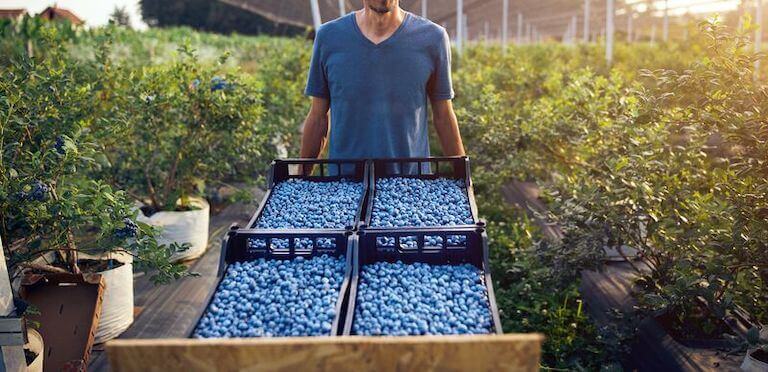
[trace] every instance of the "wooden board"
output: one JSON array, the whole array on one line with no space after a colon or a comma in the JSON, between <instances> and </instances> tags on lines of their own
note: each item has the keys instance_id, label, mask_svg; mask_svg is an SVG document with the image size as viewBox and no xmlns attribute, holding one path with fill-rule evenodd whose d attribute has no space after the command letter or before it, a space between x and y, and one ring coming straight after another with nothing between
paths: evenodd
<instances>
[{"instance_id":1,"label":"wooden board","mask_svg":"<svg viewBox=\"0 0 768 372\"><path fill-rule=\"evenodd\" d=\"M190 339L114 340L107 343L107 351L111 368L114 372L129 371L233 371L237 370L260 371L411 371L538 371L543 336L536 334L508 334L506 335L391 337L363 337L359 336L250 339L224 339L196 340Z\"/></svg>"}]
</instances>

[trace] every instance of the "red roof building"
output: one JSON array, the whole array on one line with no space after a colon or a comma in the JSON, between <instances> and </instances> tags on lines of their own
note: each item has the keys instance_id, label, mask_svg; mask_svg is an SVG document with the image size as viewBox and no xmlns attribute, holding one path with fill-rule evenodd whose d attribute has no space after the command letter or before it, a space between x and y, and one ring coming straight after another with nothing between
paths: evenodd
<instances>
[{"instance_id":1,"label":"red roof building","mask_svg":"<svg viewBox=\"0 0 768 372\"><path fill-rule=\"evenodd\" d=\"M25 15L27 14L27 13L26 9L0 9L0 19L8 19L15 20L19 19Z\"/></svg>"},{"instance_id":2,"label":"red roof building","mask_svg":"<svg viewBox=\"0 0 768 372\"><path fill-rule=\"evenodd\" d=\"M73 13L71 11L53 6L54 7L49 7L42 11L38 16L44 19L52 21L61 20L66 20L70 22L75 25L80 25L84 23L82 20Z\"/></svg>"}]
</instances>

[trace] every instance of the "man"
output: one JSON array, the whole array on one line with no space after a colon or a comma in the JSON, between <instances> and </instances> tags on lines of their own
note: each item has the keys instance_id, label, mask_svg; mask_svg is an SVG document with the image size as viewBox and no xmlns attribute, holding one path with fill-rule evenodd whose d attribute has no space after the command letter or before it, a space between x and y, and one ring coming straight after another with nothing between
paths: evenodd
<instances>
[{"instance_id":1,"label":"man","mask_svg":"<svg viewBox=\"0 0 768 372\"><path fill-rule=\"evenodd\" d=\"M311 108L304 125L300 157L317 158L327 142L329 147L327 156L332 159L413 157L429 157L427 118L427 99L431 102L434 123L444 155L464 155L464 150L451 100L454 95L451 82L449 37L445 29L428 20L405 11L399 7L399 0L364 0L362 9L325 24L317 30L305 94L312 97Z\"/></svg>"}]
</instances>

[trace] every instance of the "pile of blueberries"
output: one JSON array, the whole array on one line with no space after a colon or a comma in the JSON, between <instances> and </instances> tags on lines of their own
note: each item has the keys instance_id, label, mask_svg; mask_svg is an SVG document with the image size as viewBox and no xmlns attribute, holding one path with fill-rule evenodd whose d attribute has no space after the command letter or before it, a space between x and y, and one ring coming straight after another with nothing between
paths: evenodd
<instances>
[{"instance_id":1,"label":"pile of blueberries","mask_svg":"<svg viewBox=\"0 0 768 372\"><path fill-rule=\"evenodd\" d=\"M399 261L394 263L380 262L366 265L361 268L352 332L359 335L395 335L486 334L491 332L492 322L490 307L486 289L480 271L471 264L455 265L432 265L424 263L405 264Z\"/></svg>"},{"instance_id":2,"label":"pile of blueberries","mask_svg":"<svg viewBox=\"0 0 768 372\"><path fill-rule=\"evenodd\" d=\"M291 260L274 260L260 259L248 262L236 262L230 265L211 302L194 332L193 337L200 338L255 337L288 336L307 336L330 335L332 330L332 323L336 314L336 305L345 272L346 262L344 256L338 257L324 255L311 258L297 257Z\"/></svg>"},{"instance_id":3,"label":"pile of blueberries","mask_svg":"<svg viewBox=\"0 0 768 372\"><path fill-rule=\"evenodd\" d=\"M131 219L126 217L123 221L124 226L120 228L115 230L114 234L117 239L123 239L133 237L137 235L138 231L138 225Z\"/></svg>"},{"instance_id":4,"label":"pile of blueberries","mask_svg":"<svg viewBox=\"0 0 768 372\"><path fill-rule=\"evenodd\" d=\"M44 183L38 180L33 183L31 187L29 192L20 191L15 195L18 200L37 201L41 202L47 200L50 191L50 187Z\"/></svg>"},{"instance_id":5,"label":"pile of blueberries","mask_svg":"<svg viewBox=\"0 0 768 372\"><path fill-rule=\"evenodd\" d=\"M261 216L256 222L254 228L278 229L327 228L338 229L353 225L358 207L364 192L363 183L345 180L326 182L317 182L295 179L290 179L277 184L274 188Z\"/></svg>"},{"instance_id":6,"label":"pile of blueberries","mask_svg":"<svg viewBox=\"0 0 768 372\"><path fill-rule=\"evenodd\" d=\"M424 179L397 177L377 179L376 184L376 192L374 197L372 214L370 223L371 227L405 227L469 225L475 223L470 210L469 201L462 181L442 178L434 179Z\"/></svg>"}]
</instances>

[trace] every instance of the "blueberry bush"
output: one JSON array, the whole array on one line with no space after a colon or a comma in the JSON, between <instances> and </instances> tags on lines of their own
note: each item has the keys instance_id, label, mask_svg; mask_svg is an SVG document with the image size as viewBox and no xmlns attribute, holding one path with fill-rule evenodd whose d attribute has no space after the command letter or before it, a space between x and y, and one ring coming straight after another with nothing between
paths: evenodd
<instances>
[{"instance_id":1,"label":"blueberry bush","mask_svg":"<svg viewBox=\"0 0 768 372\"><path fill-rule=\"evenodd\" d=\"M134 222L136 212L128 196L102 180L88 178L87 174L102 167L104 158L93 135L97 126L106 131L118 127L112 118L101 117L95 108L101 96L99 75L87 75L82 72L88 68L99 69L103 63L85 67L74 64L58 44L56 29L51 28L42 30L41 40L36 41L47 50L44 56L32 57L21 55L2 71L3 77L0 81L0 189L0 229L11 270L26 268L56 272L79 272L77 252L97 253L112 251L123 251L134 255L136 266L142 270L152 270L156 282L165 282L184 275L183 267L169 263L168 248L157 245L152 227ZM38 259L50 252L57 252L53 263L40 263Z\"/></svg>"}]
</instances>

